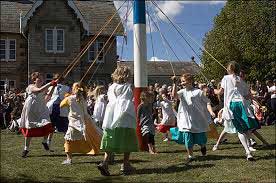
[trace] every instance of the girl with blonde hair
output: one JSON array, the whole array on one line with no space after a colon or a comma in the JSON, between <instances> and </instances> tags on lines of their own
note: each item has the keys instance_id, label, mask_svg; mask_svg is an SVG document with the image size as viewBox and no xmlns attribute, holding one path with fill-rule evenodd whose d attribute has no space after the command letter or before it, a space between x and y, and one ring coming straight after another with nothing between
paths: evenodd
<instances>
[{"instance_id":1,"label":"girl with blonde hair","mask_svg":"<svg viewBox=\"0 0 276 183\"><path fill-rule=\"evenodd\" d=\"M116 69L112 75L113 83L114 84L110 85L107 93L109 101L107 105L102 127L104 132L101 144L101 148L105 153L103 162L98 165L98 169L99 169L102 175L106 176L110 175L108 168L108 161L110 156L113 152L118 153L124 153L124 158L123 163L120 170L122 174L128 174L135 169L130 165L129 158L131 152L138 151L138 143L136 133L136 117L134 105L133 100L133 94L131 84L128 83L131 74L129 67L121 66Z\"/></svg>"},{"instance_id":2,"label":"girl with blonde hair","mask_svg":"<svg viewBox=\"0 0 276 183\"><path fill-rule=\"evenodd\" d=\"M72 164L72 153L83 153L90 154L94 155L99 153L100 147L101 133L97 129L95 125L87 111L87 104L86 100L87 96L86 87L81 83L73 83L72 91L72 95L68 96L61 102L60 107L69 107L69 113L68 117L69 121L68 129L64 137L65 141L64 147L67 158L62 164L67 165Z\"/></svg>"}]
</instances>

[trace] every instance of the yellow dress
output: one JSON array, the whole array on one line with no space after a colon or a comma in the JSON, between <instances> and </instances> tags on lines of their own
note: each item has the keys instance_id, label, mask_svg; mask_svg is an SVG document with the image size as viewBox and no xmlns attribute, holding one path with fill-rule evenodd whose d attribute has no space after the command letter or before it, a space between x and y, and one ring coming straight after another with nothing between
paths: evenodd
<instances>
[{"instance_id":1,"label":"yellow dress","mask_svg":"<svg viewBox=\"0 0 276 183\"><path fill-rule=\"evenodd\" d=\"M76 95L72 95L67 97L61 102L60 107L69 107L70 111L68 116L69 120L69 124L68 129L65 136L65 142L64 147L66 153L82 153L94 155L100 153L100 148L102 133L95 125L91 118L86 109L87 105L85 101L76 101Z\"/></svg>"}]
</instances>

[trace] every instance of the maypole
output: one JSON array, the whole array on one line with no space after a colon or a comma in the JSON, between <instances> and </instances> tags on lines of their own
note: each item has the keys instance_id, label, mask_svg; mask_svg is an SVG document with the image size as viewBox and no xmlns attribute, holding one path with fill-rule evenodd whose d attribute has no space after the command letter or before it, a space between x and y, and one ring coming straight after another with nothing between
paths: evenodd
<instances>
[{"instance_id":1,"label":"maypole","mask_svg":"<svg viewBox=\"0 0 276 183\"><path fill-rule=\"evenodd\" d=\"M133 32L134 38L134 100L136 111L138 106L140 102L140 93L147 88L148 83L147 72L146 60L147 58L146 37L146 26L145 5L145 0L134 0L133 8L134 10L134 16L133 14L134 20L134 28ZM137 121L137 132L140 148L142 150L146 150L145 144L144 146L142 142L141 130L138 119Z\"/></svg>"}]
</instances>

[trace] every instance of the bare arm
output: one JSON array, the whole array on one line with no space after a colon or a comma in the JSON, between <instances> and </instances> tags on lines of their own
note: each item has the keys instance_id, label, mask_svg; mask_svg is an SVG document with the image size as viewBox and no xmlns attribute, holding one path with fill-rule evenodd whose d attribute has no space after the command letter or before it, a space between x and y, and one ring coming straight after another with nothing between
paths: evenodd
<instances>
[{"instance_id":1,"label":"bare arm","mask_svg":"<svg viewBox=\"0 0 276 183\"><path fill-rule=\"evenodd\" d=\"M30 86L30 91L33 93L39 93L45 91L51 84L52 83L48 83L39 88L34 85L31 87Z\"/></svg>"},{"instance_id":2,"label":"bare arm","mask_svg":"<svg viewBox=\"0 0 276 183\"><path fill-rule=\"evenodd\" d=\"M207 108L210 114L214 119L216 115L215 114L213 111L210 103L207 103Z\"/></svg>"}]
</instances>

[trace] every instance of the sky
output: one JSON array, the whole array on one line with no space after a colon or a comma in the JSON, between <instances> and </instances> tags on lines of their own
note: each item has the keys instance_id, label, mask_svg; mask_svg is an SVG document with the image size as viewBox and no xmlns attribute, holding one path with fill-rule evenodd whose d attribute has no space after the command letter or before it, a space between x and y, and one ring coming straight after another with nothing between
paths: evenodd
<instances>
[{"instance_id":1,"label":"sky","mask_svg":"<svg viewBox=\"0 0 276 183\"><path fill-rule=\"evenodd\" d=\"M213 25L213 20L216 15L220 13L221 9L226 5L226 1L155 1L167 16L182 29L181 33L182 35L190 45L190 47L181 36L157 8L150 2L146 3L148 15L146 16L147 26L147 56L148 60L162 61L165 60L177 61L178 59L182 61L190 61L191 56L194 56L196 61L200 64L200 60L196 55L200 56L202 52L199 46L203 46L203 40L206 33L212 29ZM126 2L119 11L121 18L124 23L127 37L124 42L122 37L118 37L117 46L117 53L120 57L121 60L129 60L133 61L133 18L132 3ZM122 5L123 1L113 1L117 9ZM127 10L129 10L129 17L125 17ZM163 40L160 34L163 34ZM166 42L167 39L168 45Z\"/></svg>"}]
</instances>

